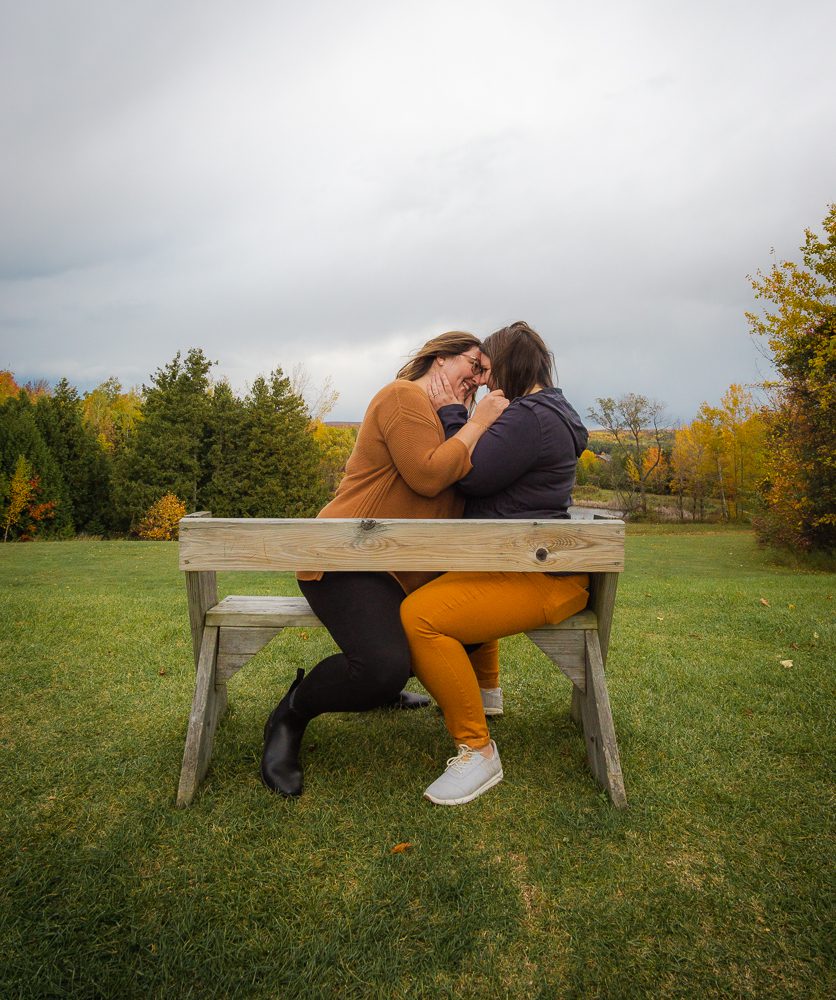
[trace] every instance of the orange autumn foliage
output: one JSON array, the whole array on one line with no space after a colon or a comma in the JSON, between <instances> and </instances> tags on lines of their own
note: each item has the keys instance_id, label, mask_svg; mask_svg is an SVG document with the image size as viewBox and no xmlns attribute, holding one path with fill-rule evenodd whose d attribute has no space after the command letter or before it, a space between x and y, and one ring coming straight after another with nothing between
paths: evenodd
<instances>
[{"instance_id":1,"label":"orange autumn foliage","mask_svg":"<svg viewBox=\"0 0 836 1000\"><path fill-rule=\"evenodd\" d=\"M147 540L175 540L178 536L178 528L180 519L186 515L186 504L173 494L169 492L152 505L138 526L137 533L140 538Z\"/></svg>"}]
</instances>

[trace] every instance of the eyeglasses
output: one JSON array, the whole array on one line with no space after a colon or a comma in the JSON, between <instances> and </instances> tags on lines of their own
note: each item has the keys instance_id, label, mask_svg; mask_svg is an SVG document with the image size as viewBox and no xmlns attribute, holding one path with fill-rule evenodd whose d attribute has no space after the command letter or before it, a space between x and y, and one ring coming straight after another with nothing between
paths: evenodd
<instances>
[{"instance_id":1,"label":"eyeglasses","mask_svg":"<svg viewBox=\"0 0 836 1000\"><path fill-rule=\"evenodd\" d=\"M488 370L481 365L479 358L463 353L459 356L466 359L471 363L472 374L479 376L483 375Z\"/></svg>"}]
</instances>

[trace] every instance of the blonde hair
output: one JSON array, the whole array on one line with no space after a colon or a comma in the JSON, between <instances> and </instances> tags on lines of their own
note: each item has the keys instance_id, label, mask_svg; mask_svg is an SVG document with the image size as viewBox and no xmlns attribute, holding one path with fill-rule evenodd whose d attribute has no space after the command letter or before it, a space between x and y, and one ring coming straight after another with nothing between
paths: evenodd
<instances>
[{"instance_id":1,"label":"blonde hair","mask_svg":"<svg viewBox=\"0 0 836 1000\"><path fill-rule=\"evenodd\" d=\"M396 378L414 381L422 377L428 371L436 357L459 355L473 347L480 347L480 340L473 334L457 331L452 331L441 334L427 342L413 354L410 360L398 371Z\"/></svg>"}]
</instances>

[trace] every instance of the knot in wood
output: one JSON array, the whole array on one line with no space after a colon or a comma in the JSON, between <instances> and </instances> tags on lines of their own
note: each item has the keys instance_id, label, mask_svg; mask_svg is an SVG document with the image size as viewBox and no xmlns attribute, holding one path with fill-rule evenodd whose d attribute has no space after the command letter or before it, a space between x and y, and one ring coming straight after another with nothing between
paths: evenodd
<instances>
[{"instance_id":1,"label":"knot in wood","mask_svg":"<svg viewBox=\"0 0 836 1000\"><path fill-rule=\"evenodd\" d=\"M541 562L547 561L548 555L548 551L545 547L541 547L536 550L535 555L536 559Z\"/></svg>"},{"instance_id":2,"label":"knot in wood","mask_svg":"<svg viewBox=\"0 0 836 1000\"><path fill-rule=\"evenodd\" d=\"M365 531L369 531L375 528L377 522L373 519L362 519L360 526L361 530Z\"/></svg>"}]
</instances>

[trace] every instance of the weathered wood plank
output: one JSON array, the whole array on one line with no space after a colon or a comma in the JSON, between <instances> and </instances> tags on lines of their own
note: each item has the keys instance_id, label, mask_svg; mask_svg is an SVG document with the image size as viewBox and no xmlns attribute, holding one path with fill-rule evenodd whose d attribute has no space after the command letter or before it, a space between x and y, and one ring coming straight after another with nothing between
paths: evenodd
<instances>
[{"instance_id":1,"label":"weathered wood plank","mask_svg":"<svg viewBox=\"0 0 836 1000\"><path fill-rule=\"evenodd\" d=\"M206 612L206 625L226 626L242 626L279 629L285 627L317 627L322 623L310 608L306 600L300 597L254 597L230 595Z\"/></svg>"},{"instance_id":2,"label":"weathered wood plank","mask_svg":"<svg viewBox=\"0 0 836 1000\"><path fill-rule=\"evenodd\" d=\"M253 655L259 651L273 638L281 631L281 626L273 627L224 627L220 630L218 651L219 657L228 654L246 654Z\"/></svg>"},{"instance_id":3,"label":"weathered wood plank","mask_svg":"<svg viewBox=\"0 0 836 1000\"><path fill-rule=\"evenodd\" d=\"M242 668L246 663L281 631L281 627L234 627L226 626L220 628L219 635L216 675L216 688L226 684L227 680Z\"/></svg>"},{"instance_id":4,"label":"weathered wood plank","mask_svg":"<svg viewBox=\"0 0 836 1000\"><path fill-rule=\"evenodd\" d=\"M189 721L176 805L180 807L190 804L196 790L206 773L211 756L214 734L218 719L220 704L215 685L215 671L217 651L218 628L207 626L204 630L197 671L195 691Z\"/></svg>"},{"instance_id":5,"label":"weathered wood plank","mask_svg":"<svg viewBox=\"0 0 836 1000\"><path fill-rule=\"evenodd\" d=\"M561 630L555 627L549 626L529 631L525 633L537 647L543 651L549 658L575 686L585 692L586 684L586 669L584 635L582 631ZM578 615L573 618L582 617Z\"/></svg>"},{"instance_id":6,"label":"weathered wood plank","mask_svg":"<svg viewBox=\"0 0 836 1000\"><path fill-rule=\"evenodd\" d=\"M627 804L614 725L612 717L598 635L595 631L584 632L587 658L587 687L585 695L581 695L581 712L589 765L596 778L609 794L615 808L624 808Z\"/></svg>"},{"instance_id":7,"label":"weathered wood plank","mask_svg":"<svg viewBox=\"0 0 836 1000\"><path fill-rule=\"evenodd\" d=\"M619 578L618 573L600 573L591 577L590 582L591 588L589 606L595 613L598 621L598 635L601 651L602 663L606 665L607 656L617 589Z\"/></svg>"},{"instance_id":8,"label":"weathered wood plank","mask_svg":"<svg viewBox=\"0 0 836 1000\"><path fill-rule=\"evenodd\" d=\"M180 568L187 571L376 570L550 571L621 572L624 564L624 523L619 521L526 520L290 519L244 519L184 518L180 523Z\"/></svg>"},{"instance_id":9,"label":"weathered wood plank","mask_svg":"<svg viewBox=\"0 0 836 1000\"><path fill-rule=\"evenodd\" d=\"M245 654L233 654L219 655L216 670L216 688L225 687L227 681L244 666L252 658L253 654Z\"/></svg>"},{"instance_id":10,"label":"weathered wood plank","mask_svg":"<svg viewBox=\"0 0 836 1000\"><path fill-rule=\"evenodd\" d=\"M249 631L257 627L278 629L286 627L319 627L321 623L304 598L296 597L250 596L229 595L206 612L206 625L223 626L222 639L228 628L243 626L243 631ZM595 628L597 620L594 613L587 609L557 624L544 626L543 632Z\"/></svg>"},{"instance_id":11,"label":"weathered wood plank","mask_svg":"<svg viewBox=\"0 0 836 1000\"><path fill-rule=\"evenodd\" d=\"M185 577L190 625L192 639L195 668L197 668L200 653L207 610L216 604L218 600L217 589L217 577L215 572L186 572Z\"/></svg>"},{"instance_id":12,"label":"weathered wood plank","mask_svg":"<svg viewBox=\"0 0 836 1000\"><path fill-rule=\"evenodd\" d=\"M619 575L615 573L601 573L590 576L590 598L589 607L593 609L596 615L598 624L598 635L603 665L606 666L607 655ZM570 716L577 725L582 725L582 707L579 689L573 687L570 711Z\"/></svg>"},{"instance_id":13,"label":"weathered wood plank","mask_svg":"<svg viewBox=\"0 0 836 1000\"><path fill-rule=\"evenodd\" d=\"M186 573L185 577L190 624L193 646L193 655L196 670L198 664L207 609L217 603L217 588L216 575L213 571L204 572ZM183 519L181 524L191 519L207 518L211 516L210 512L196 512Z\"/></svg>"}]
</instances>

